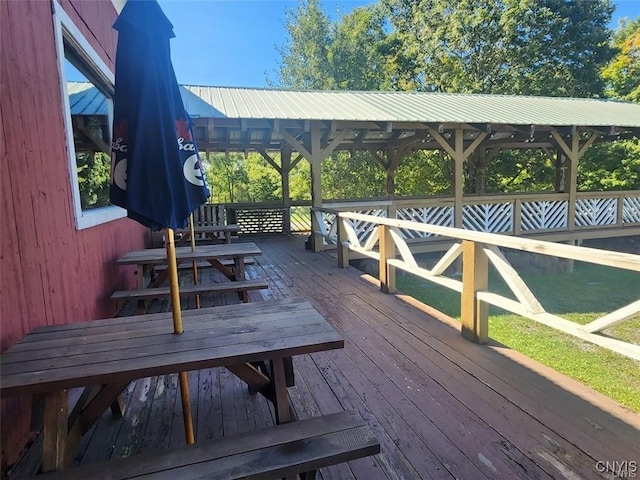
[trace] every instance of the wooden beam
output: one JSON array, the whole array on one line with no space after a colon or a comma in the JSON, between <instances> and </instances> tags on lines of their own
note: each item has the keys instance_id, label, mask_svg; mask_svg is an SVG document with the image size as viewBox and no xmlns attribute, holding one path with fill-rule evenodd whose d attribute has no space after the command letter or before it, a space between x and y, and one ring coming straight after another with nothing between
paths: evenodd
<instances>
[{"instance_id":1,"label":"wooden beam","mask_svg":"<svg viewBox=\"0 0 640 480\"><path fill-rule=\"evenodd\" d=\"M281 175L282 175L282 169L268 154L263 148L258 148L257 150L266 161Z\"/></svg>"}]
</instances>

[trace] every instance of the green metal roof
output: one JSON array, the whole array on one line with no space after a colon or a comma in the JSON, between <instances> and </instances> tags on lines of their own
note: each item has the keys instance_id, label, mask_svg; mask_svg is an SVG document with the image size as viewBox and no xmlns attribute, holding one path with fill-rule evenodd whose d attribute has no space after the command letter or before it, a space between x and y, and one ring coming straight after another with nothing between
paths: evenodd
<instances>
[{"instance_id":1,"label":"green metal roof","mask_svg":"<svg viewBox=\"0 0 640 480\"><path fill-rule=\"evenodd\" d=\"M633 128L640 127L640 104L636 104L609 100L501 95L400 92L310 91L292 91L259 89L196 86L184 85L182 91L186 109L192 117L243 119L276 119L393 122L466 123L566 126L620 126Z\"/></svg>"}]
</instances>

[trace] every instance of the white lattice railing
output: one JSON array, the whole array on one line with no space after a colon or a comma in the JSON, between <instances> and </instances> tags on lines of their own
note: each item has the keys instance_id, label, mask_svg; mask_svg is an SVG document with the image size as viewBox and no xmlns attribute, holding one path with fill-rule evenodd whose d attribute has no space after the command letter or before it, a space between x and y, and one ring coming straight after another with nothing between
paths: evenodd
<instances>
[{"instance_id":1,"label":"white lattice railing","mask_svg":"<svg viewBox=\"0 0 640 480\"><path fill-rule=\"evenodd\" d=\"M640 223L640 196L630 196L623 199L623 203L622 222L627 224L636 223Z\"/></svg>"},{"instance_id":2,"label":"white lattice railing","mask_svg":"<svg viewBox=\"0 0 640 480\"><path fill-rule=\"evenodd\" d=\"M598 226L611 225L616 224L618 200L617 198L594 198L590 199L577 199L575 211L575 226Z\"/></svg>"},{"instance_id":3,"label":"white lattice railing","mask_svg":"<svg viewBox=\"0 0 640 480\"><path fill-rule=\"evenodd\" d=\"M640 191L622 191L618 192L579 192L576 197L573 229L569 229L569 195L565 193L471 196L463 197L462 214L462 228L474 231L519 235L532 233L539 234L547 232L556 235L565 231L572 234L605 228L633 227L634 232L640 227ZM455 213L454 198L440 198L348 202L329 204L324 214L319 212L317 234L322 235L324 245L336 245L335 212L348 211L445 227L453 227L455 223ZM404 240L419 241L439 240L433 232L399 229ZM356 225L358 238L363 242L368 238L370 224ZM634 234L628 229L626 235Z\"/></svg>"},{"instance_id":4,"label":"white lattice railing","mask_svg":"<svg viewBox=\"0 0 640 480\"><path fill-rule=\"evenodd\" d=\"M514 212L514 207L513 203L494 203L490 204L476 204L463 206L463 228L470 230L495 233L513 232Z\"/></svg>"},{"instance_id":5,"label":"white lattice railing","mask_svg":"<svg viewBox=\"0 0 640 480\"><path fill-rule=\"evenodd\" d=\"M398 208L396 212L396 218L409 221L449 227L453 227L454 223L454 210L453 206L446 206L441 206L410 207L402 208ZM402 230L403 237L408 239L413 238L423 238L432 237L436 235L426 232L417 232L413 230Z\"/></svg>"},{"instance_id":6,"label":"white lattice railing","mask_svg":"<svg viewBox=\"0 0 640 480\"><path fill-rule=\"evenodd\" d=\"M543 201L522 201L520 211L520 225L522 231L541 230L548 230L566 228L568 220L568 201L561 200L555 201L541 200Z\"/></svg>"},{"instance_id":7,"label":"white lattice railing","mask_svg":"<svg viewBox=\"0 0 640 480\"><path fill-rule=\"evenodd\" d=\"M349 250L379 261L381 289L386 292L395 291L395 269L399 269L457 291L461 293L462 335L471 340L483 343L488 340L488 304L493 305L640 361L640 346L600 333L606 329L626 321L640 314L640 298L585 325L581 325L546 311L534 294L503 254L500 248L506 248L640 272L640 255L629 254L474 231L437 226L419 222L368 216L350 212L341 212L338 219L339 237L338 262L341 267L349 266ZM455 242L432 269L428 269L419 265L402 232L408 230L447 237ZM513 294L512 298L490 291L488 280L489 263L493 266ZM445 276L444 271L462 255L462 280ZM364 244L359 240L356 225L374 225L373 230Z\"/></svg>"},{"instance_id":8,"label":"white lattice railing","mask_svg":"<svg viewBox=\"0 0 640 480\"><path fill-rule=\"evenodd\" d=\"M313 232L323 238L323 245L333 245L337 244L337 225L337 216L338 210L319 208L314 208L312 211L315 221L314 227L317 229ZM358 240L362 242L366 241L374 230L375 224L368 222L356 222L354 225ZM356 211L356 213L378 217L386 217L386 210L377 208L379 209L364 209Z\"/></svg>"}]
</instances>

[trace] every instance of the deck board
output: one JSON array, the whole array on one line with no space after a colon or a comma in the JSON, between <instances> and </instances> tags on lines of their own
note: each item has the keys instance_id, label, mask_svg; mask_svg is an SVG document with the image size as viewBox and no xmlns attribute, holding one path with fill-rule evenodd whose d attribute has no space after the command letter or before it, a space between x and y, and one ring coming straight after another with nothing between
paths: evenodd
<instances>
[{"instance_id":1,"label":"deck board","mask_svg":"<svg viewBox=\"0 0 640 480\"><path fill-rule=\"evenodd\" d=\"M249 292L250 301L257 302L300 296L309 301L345 339L345 348L294 357L295 387L288 388L293 412L300 419L354 408L365 419L381 443L381 454L321 470L318 479L484 479L503 478L536 479L559 478L599 479L613 476L596 470L596 461L639 461L640 415L564 376L498 344L476 345L462 339L457 322L401 294L381 294L376 280L352 268L339 269L334 258L305 250L302 238L272 237L254 240L263 252L247 270L247 278L268 280L269 290ZM107 412L83 439L74 463L93 463L146 450L173 447L184 443L182 409L176 374L137 380L124 393L127 410L123 419L117 421ZM225 368L188 372L196 438L206 440L274 425L273 407L261 395L250 395L245 385ZM202 307L239 303L237 295L201 295ZM202 283L221 280L214 268L199 271ZM152 302L150 312L167 310L167 300ZM184 271L180 282L190 282L189 272ZM182 308L193 308L195 299L189 299Z\"/></svg>"}]
</instances>

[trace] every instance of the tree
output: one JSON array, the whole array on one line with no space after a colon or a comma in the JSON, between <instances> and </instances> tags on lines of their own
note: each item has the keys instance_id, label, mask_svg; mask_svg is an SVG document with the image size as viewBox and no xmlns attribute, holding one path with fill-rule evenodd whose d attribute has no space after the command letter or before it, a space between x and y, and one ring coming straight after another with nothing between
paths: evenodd
<instances>
[{"instance_id":1,"label":"tree","mask_svg":"<svg viewBox=\"0 0 640 480\"><path fill-rule=\"evenodd\" d=\"M279 74L279 87L287 89L325 89L329 88L330 83L327 79L329 70L328 65L328 48L330 41L330 24L329 19L325 12L320 8L318 0L301 0L296 11L291 10L287 12L287 20L285 27L290 37L285 46L278 49L282 58Z\"/></svg>"},{"instance_id":2,"label":"tree","mask_svg":"<svg viewBox=\"0 0 640 480\"><path fill-rule=\"evenodd\" d=\"M84 151L76 153L76 159L77 173L81 204L81 209L88 209L102 207L109 205L110 171L111 160L109 154L102 152L94 152Z\"/></svg>"},{"instance_id":3,"label":"tree","mask_svg":"<svg viewBox=\"0 0 640 480\"><path fill-rule=\"evenodd\" d=\"M451 185L452 187L451 177L453 173L452 159L447 154L437 150L435 151L418 151L411 155L404 158L397 169L396 176L396 194L402 196L417 196L434 195L452 193Z\"/></svg>"},{"instance_id":4,"label":"tree","mask_svg":"<svg viewBox=\"0 0 640 480\"><path fill-rule=\"evenodd\" d=\"M587 97L603 95L603 83L599 76L600 70L613 55L608 44L609 32L607 25L614 9L608 0L580 0L569 2L562 0L460 0L456 2L445 0L382 0L389 14L394 36L403 48L396 50L396 86L403 89L468 93L526 94Z\"/></svg>"},{"instance_id":5,"label":"tree","mask_svg":"<svg viewBox=\"0 0 640 480\"><path fill-rule=\"evenodd\" d=\"M322 163L322 183L323 197L327 199L366 198L382 196L386 194L385 187L386 174L378 162L371 157L368 153L359 151L352 155L347 152L337 152L333 154Z\"/></svg>"},{"instance_id":6,"label":"tree","mask_svg":"<svg viewBox=\"0 0 640 480\"><path fill-rule=\"evenodd\" d=\"M248 177L243 162L243 156L238 153L210 153L203 157L206 180L211 190L211 201L215 203L239 202L247 199L246 188L248 181Z\"/></svg>"},{"instance_id":7,"label":"tree","mask_svg":"<svg viewBox=\"0 0 640 480\"><path fill-rule=\"evenodd\" d=\"M633 21L626 22L621 24L615 33L613 39L613 45L617 50L617 54L609 64L602 70L602 76L607 85L606 93L609 97L638 103L640 100L640 16Z\"/></svg>"},{"instance_id":8,"label":"tree","mask_svg":"<svg viewBox=\"0 0 640 480\"><path fill-rule=\"evenodd\" d=\"M329 80L330 88L341 90L357 90L364 91L390 89L387 73L389 60L392 47L384 30L384 19L381 9L375 6L357 8L351 14L343 16L341 20L334 24L328 50L327 58L329 66Z\"/></svg>"},{"instance_id":9,"label":"tree","mask_svg":"<svg viewBox=\"0 0 640 480\"><path fill-rule=\"evenodd\" d=\"M578 164L578 184L581 191L617 190L640 189L640 140L620 140L594 146L587 150Z\"/></svg>"},{"instance_id":10,"label":"tree","mask_svg":"<svg viewBox=\"0 0 640 480\"><path fill-rule=\"evenodd\" d=\"M278 82L268 82L278 87L290 89L377 90L389 88L387 71L391 48L384 30L385 19L380 8L375 5L357 8L332 24L317 0L301 0L296 11L287 12L287 22L285 26L290 36L285 46L280 48L281 60Z\"/></svg>"}]
</instances>

